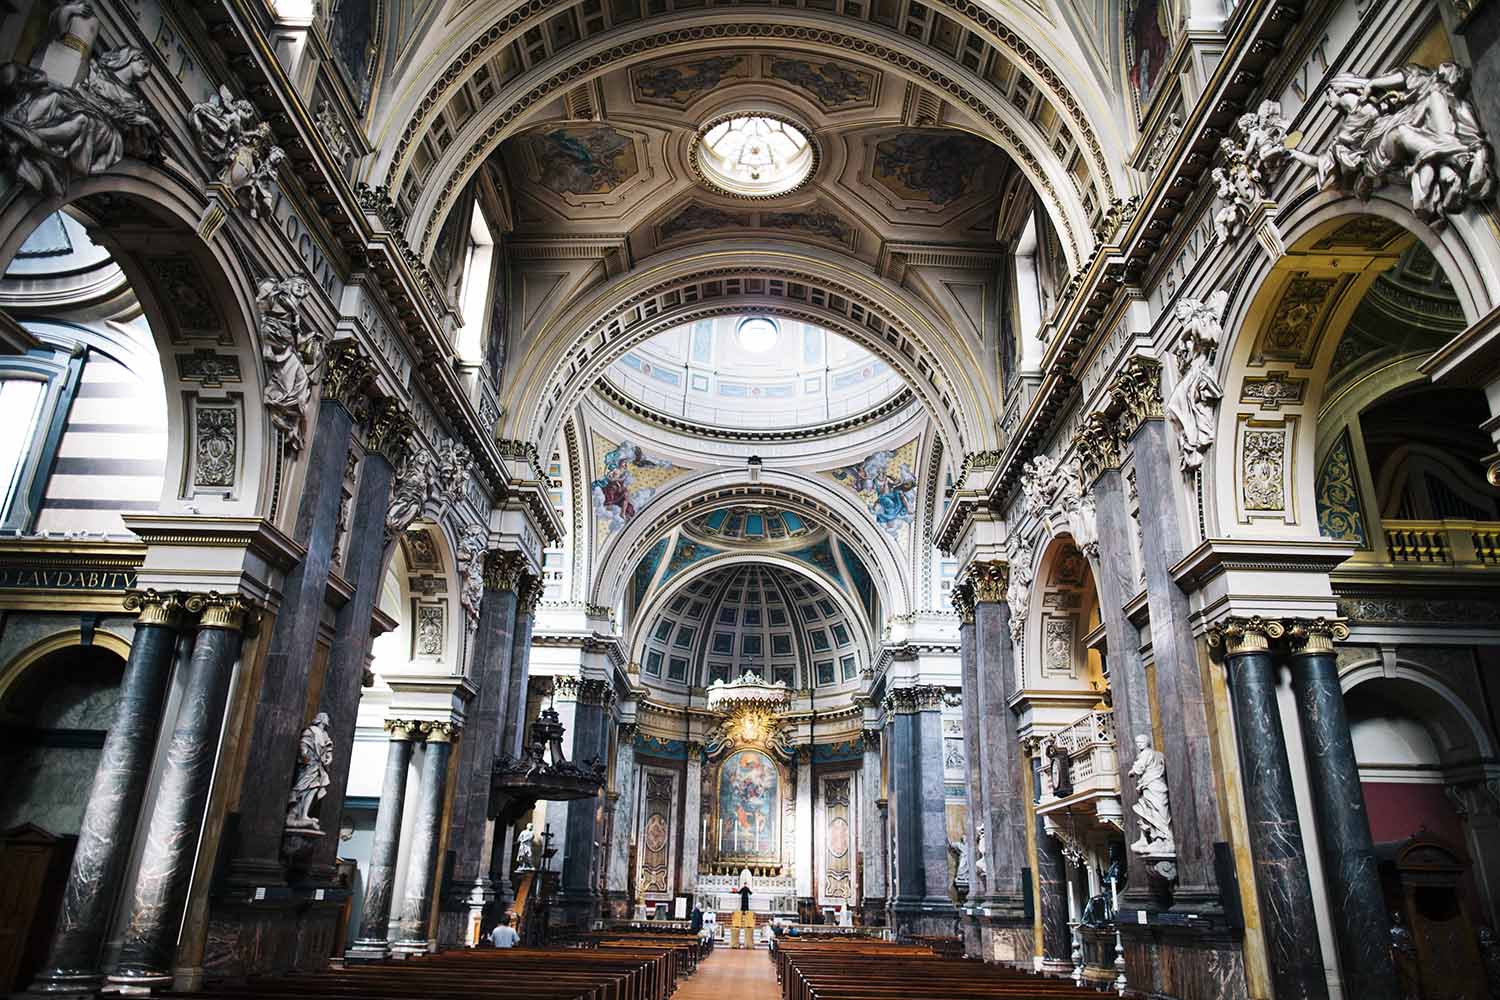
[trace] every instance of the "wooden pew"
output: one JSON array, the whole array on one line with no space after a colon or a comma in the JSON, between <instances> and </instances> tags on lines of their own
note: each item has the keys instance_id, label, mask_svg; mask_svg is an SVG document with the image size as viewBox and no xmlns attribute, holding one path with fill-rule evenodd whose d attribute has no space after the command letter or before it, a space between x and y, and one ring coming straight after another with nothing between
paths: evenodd
<instances>
[{"instance_id":1,"label":"wooden pew","mask_svg":"<svg viewBox=\"0 0 1500 1000\"><path fill-rule=\"evenodd\" d=\"M929 945L898 945L889 943L827 940L806 942L785 939L778 950L778 968L783 1000L1054 1000L1098 1000L1098 991L1076 987L1071 981L1040 976L972 960L938 956Z\"/></svg>"}]
</instances>

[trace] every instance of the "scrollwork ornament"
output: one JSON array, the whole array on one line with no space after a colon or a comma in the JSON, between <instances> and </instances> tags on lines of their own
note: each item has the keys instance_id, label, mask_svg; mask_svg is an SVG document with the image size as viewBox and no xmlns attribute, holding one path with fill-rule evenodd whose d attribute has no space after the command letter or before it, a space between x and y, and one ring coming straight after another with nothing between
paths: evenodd
<instances>
[{"instance_id":1,"label":"scrollwork ornament","mask_svg":"<svg viewBox=\"0 0 1500 1000\"><path fill-rule=\"evenodd\" d=\"M238 593L223 594L217 591L210 591L203 594L192 594L185 601L188 613L198 616L198 627L234 631L243 631L248 623L253 621L257 613L255 607Z\"/></svg>"},{"instance_id":2,"label":"scrollwork ornament","mask_svg":"<svg viewBox=\"0 0 1500 1000\"><path fill-rule=\"evenodd\" d=\"M1271 642L1282 637L1286 631L1283 623L1279 619L1251 616L1226 618L1210 627L1207 634L1207 639L1210 650L1225 656L1267 651Z\"/></svg>"},{"instance_id":3,"label":"scrollwork ornament","mask_svg":"<svg viewBox=\"0 0 1500 1000\"><path fill-rule=\"evenodd\" d=\"M1286 636L1292 648L1293 655L1333 654L1335 643L1347 640L1351 632L1346 622L1335 619L1331 620L1319 617L1315 619L1294 619L1286 624Z\"/></svg>"},{"instance_id":4,"label":"scrollwork ornament","mask_svg":"<svg viewBox=\"0 0 1500 1000\"><path fill-rule=\"evenodd\" d=\"M188 611L184 601L184 595L175 591L159 592L153 589L127 591L123 599L123 606L126 611L138 612L137 623L143 625L157 625L179 630L187 624Z\"/></svg>"},{"instance_id":5,"label":"scrollwork ornament","mask_svg":"<svg viewBox=\"0 0 1500 1000\"><path fill-rule=\"evenodd\" d=\"M420 724L427 743L455 742L462 730L461 724L451 721L425 721Z\"/></svg>"}]
</instances>

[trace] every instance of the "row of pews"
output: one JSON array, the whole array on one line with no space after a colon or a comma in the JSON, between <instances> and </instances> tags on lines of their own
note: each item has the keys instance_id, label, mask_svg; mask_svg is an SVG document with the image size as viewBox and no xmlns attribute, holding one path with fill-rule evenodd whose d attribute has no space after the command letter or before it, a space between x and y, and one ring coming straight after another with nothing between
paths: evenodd
<instances>
[{"instance_id":1,"label":"row of pews","mask_svg":"<svg viewBox=\"0 0 1500 1000\"><path fill-rule=\"evenodd\" d=\"M235 998L242 1000L467 1000L479 996L521 997L527 1000L666 1000L675 988L678 977L690 973L697 963L696 942L681 936L656 937L628 934L599 934L572 947L460 949L394 963L358 965L316 973L261 979L239 984L215 984L207 994L161 994L168 997Z\"/></svg>"},{"instance_id":2,"label":"row of pews","mask_svg":"<svg viewBox=\"0 0 1500 1000\"><path fill-rule=\"evenodd\" d=\"M937 955L930 944L900 944L881 941L782 939L774 955L783 1000L1046 1000L1074 998L1081 1000L1099 1000L1099 991L1075 986L1071 981L1040 976L973 960Z\"/></svg>"}]
</instances>

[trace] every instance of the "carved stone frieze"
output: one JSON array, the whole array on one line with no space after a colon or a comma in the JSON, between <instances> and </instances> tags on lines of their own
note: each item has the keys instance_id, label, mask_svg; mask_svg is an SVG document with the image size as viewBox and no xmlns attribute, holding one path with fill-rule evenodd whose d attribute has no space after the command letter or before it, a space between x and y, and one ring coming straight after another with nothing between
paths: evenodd
<instances>
[{"instance_id":1,"label":"carved stone frieze","mask_svg":"<svg viewBox=\"0 0 1500 1000\"><path fill-rule=\"evenodd\" d=\"M1223 335L1221 317L1228 300L1228 293L1221 290L1212 294L1206 302L1193 299L1182 299L1176 306L1175 315L1182 328L1172 349L1178 363L1179 377L1166 406L1166 412L1177 431L1181 468L1189 472L1201 466L1206 452L1214 442L1217 407L1224 394L1213 372L1213 360Z\"/></svg>"},{"instance_id":2,"label":"carved stone frieze","mask_svg":"<svg viewBox=\"0 0 1500 1000\"><path fill-rule=\"evenodd\" d=\"M1287 431L1283 428L1245 430L1242 438L1240 475L1242 495L1246 510L1275 512L1285 510L1286 456Z\"/></svg>"},{"instance_id":3,"label":"carved stone frieze","mask_svg":"<svg viewBox=\"0 0 1500 1000\"><path fill-rule=\"evenodd\" d=\"M194 445L193 484L195 488L220 489L234 487L237 476L239 460L238 449L239 436L238 421L239 413L235 406L204 405L200 402L194 409Z\"/></svg>"}]
</instances>

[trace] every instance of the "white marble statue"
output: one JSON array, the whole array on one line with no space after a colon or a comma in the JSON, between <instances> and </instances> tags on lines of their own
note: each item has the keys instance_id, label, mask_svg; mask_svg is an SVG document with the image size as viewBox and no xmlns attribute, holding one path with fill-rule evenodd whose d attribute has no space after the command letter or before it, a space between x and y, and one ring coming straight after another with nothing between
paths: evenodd
<instances>
[{"instance_id":1,"label":"white marble statue","mask_svg":"<svg viewBox=\"0 0 1500 1000\"><path fill-rule=\"evenodd\" d=\"M466 529L459 543L459 559L463 566L460 600L465 616L467 629L471 632L477 629L480 616L484 590L485 557L488 545L488 529L482 524L473 524Z\"/></svg>"},{"instance_id":2,"label":"white marble statue","mask_svg":"<svg viewBox=\"0 0 1500 1000\"><path fill-rule=\"evenodd\" d=\"M1468 97L1469 73L1455 63L1445 62L1434 68L1411 64L1374 77L1341 74L1332 79L1324 101L1343 116L1327 149L1317 157L1293 149L1288 155L1316 169L1320 186L1334 186L1365 200L1386 184L1404 180L1409 184L1412 206L1416 216L1432 224L1490 197L1494 193L1493 153Z\"/></svg>"},{"instance_id":3,"label":"white marble statue","mask_svg":"<svg viewBox=\"0 0 1500 1000\"><path fill-rule=\"evenodd\" d=\"M968 849L964 838L948 842L948 849L955 861L955 872L953 880L954 885L960 887L967 886L969 880L967 867L968 859Z\"/></svg>"},{"instance_id":4,"label":"white marble statue","mask_svg":"<svg viewBox=\"0 0 1500 1000\"><path fill-rule=\"evenodd\" d=\"M264 279L259 284L256 297L266 381L262 399L274 425L283 432L286 447L294 453L301 451L305 433L305 413L312 395L313 377L324 359L324 336L304 324L300 303L311 291L311 284L303 278L294 277L280 280Z\"/></svg>"},{"instance_id":5,"label":"white marble statue","mask_svg":"<svg viewBox=\"0 0 1500 1000\"><path fill-rule=\"evenodd\" d=\"M269 216L274 205L276 189L275 171L285 159L284 151L273 142L269 125L261 120L249 100L235 98L228 88L221 85L219 92L207 101L195 104L189 112L188 119L200 150L220 170L219 181L237 195L245 195L250 216L255 219Z\"/></svg>"},{"instance_id":6,"label":"white marble statue","mask_svg":"<svg viewBox=\"0 0 1500 1000\"><path fill-rule=\"evenodd\" d=\"M427 461L419 455L413 454L407 459L392 485L392 500L387 514L386 525L388 534L394 537L405 531L424 511L432 489L431 474Z\"/></svg>"},{"instance_id":7,"label":"white marble statue","mask_svg":"<svg viewBox=\"0 0 1500 1000\"><path fill-rule=\"evenodd\" d=\"M1128 773L1136 779L1137 801L1132 809L1141 822L1140 834L1130 849L1138 854L1157 857L1175 854L1175 845L1172 832L1164 754L1153 748L1147 735L1139 734L1135 737L1136 753L1135 760Z\"/></svg>"},{"instance_id":8,"label":"white marble statue","mask_svg":"<svg viewBox=\"0 0 1500 1000\"><path fill-rule=\"evenodd\" d=\"M1181 468L1189 472L1200 467L1206 452L1214 441L1217 405L1224 394L1213 373L1213 357L1223 335L1220 317L1228 301L1228 293L1221 290L1212 294L1206 302L1186 298L1176 305L1175 315L1183 328L1172 350L1178 361L1179 376L1165 407L1169 418L1177 429Z\"/></svg>"},{"instance_id":9,"label":"white marble statue","mask_svg":"<svg viewBox=\"0 0 1500 1000\"><path fill-rule=\"evenodd\" d=\"M976 832L975 849L974 873L978 883L978 887L981 891L987 886L987 850L986 827L982 823L977 826Z\"/></svg>"},{"instance_id":10,"label":"white marble statue","mask_svg":"<svg viewBox=\"0 0 1500 1000\"><path fill-rule=\"evenodd\" d=\"M332 764L334 747L332 738L328 731L329 715L320 712L302 732L299 740L298 771L289 797L286 824L287 829L321 831L320 821L310 814L311 807L326 795L331 778L328 768Z\"/></svg>"},{"instance_id":11,"label":"white marble statue","mask_svg":"<svg viewBox=\"0 0 1500 1000\"><path fill-rule=\"evenodd\" d=\"M527 871L536 869L535 856L535 834L533 824L529 822L518 836L515 869L519 871Z\"/></svg>"}]
</instances>

